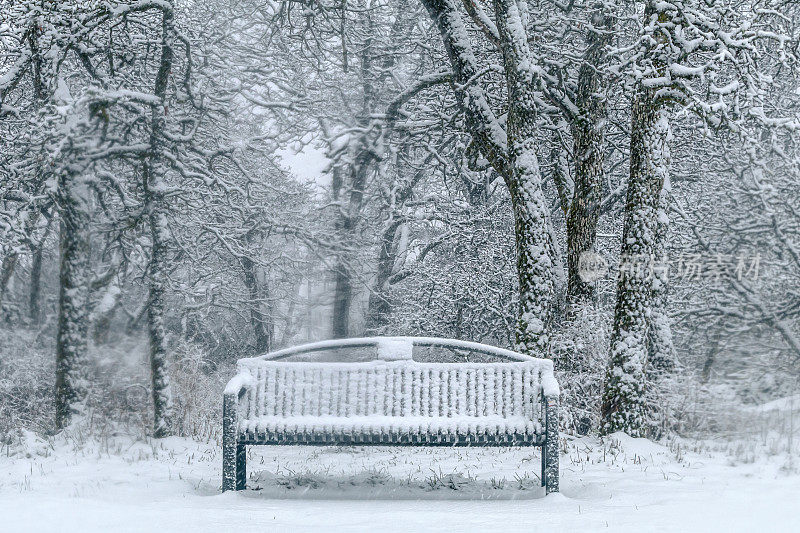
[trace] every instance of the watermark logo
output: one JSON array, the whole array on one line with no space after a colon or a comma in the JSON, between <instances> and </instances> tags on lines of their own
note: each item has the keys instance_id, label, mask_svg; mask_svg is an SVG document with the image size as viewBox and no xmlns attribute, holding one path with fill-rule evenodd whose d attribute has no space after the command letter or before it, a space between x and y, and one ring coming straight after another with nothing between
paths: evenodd
<instances>
[{"instance_id":1,"label":"watermark logo","mask_svg":"<svg viewBox=\"0 0 800 533\"><path fill-rule=\"evenodd\" d=\"M678 281L705 281L718 282L723 279L742 281L746 279L757 281L762 269L762 262L760 254L750 255L717 254L707 255L699 254L682 254L674 258L663 257L659 258L649 255L627 255L620 258L617 276L622 276L643 278L647 280L658 279L665 281L671 278ZM590 283L606 277L610 269L608 260L594 251L585 251L579 256L578 273L583 282Z\"/></svg>"},{"instance_id":2,"label":"watermark logo","mask_svg":"<svg viewBox=\"0 0 800 533\"><path fill-rule=\"evenodd\" d=\"M580 254L578 264L578 272L579 276L583 282L588 283L593 282L605 276L608 271L608 261L601 255L593 251L585 251Z\"/></svg>"}]
</instances>

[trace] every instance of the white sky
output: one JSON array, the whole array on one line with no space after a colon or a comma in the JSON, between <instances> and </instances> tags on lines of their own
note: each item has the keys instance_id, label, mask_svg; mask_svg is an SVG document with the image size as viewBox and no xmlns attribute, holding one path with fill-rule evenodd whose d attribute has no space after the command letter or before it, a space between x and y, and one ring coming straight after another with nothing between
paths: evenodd
<instances>
[{"instance_id":1,"label":"white sky","mask_svg":"<svg viewBox=\"0 0 800 533\"><path fill-rule=\"evenodd\" d=\"M322 173L329 161L322 150L310 145L306 145L299 153L290 148L281 149L277 153L283 165L301 181L314 183L321 188L330 186L330 175Z\"/></svg>"}]
</instances>

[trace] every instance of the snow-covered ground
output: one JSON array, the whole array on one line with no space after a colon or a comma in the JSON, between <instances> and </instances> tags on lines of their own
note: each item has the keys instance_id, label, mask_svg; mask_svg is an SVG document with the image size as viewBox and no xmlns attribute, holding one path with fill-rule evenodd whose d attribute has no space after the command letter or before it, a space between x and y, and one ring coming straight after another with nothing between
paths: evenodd
<instances>
[{"instance_id":1,"label":"snow-covered ground","mask_svg":"<svg viewBox=\"0 0 800 533\"><path fill-rule=\"evenodd\" d=\"M61 438L46 443L29 435L27 446L4 449L0 462L0 530L5 531L345 531L415 531L451 529L457 531L800 531L800 476L785 453L754 461L745 448L681 442L668 447L620 434L602 441L595 438L567 439L561 458L561 493L545 496L538 482L539 449L336 448L270 447L253 448L249 458L249 491L220 494L220 450L216 445L178 438L147 443L120 436L77 444Z\"/></svg>"}]
</instances>

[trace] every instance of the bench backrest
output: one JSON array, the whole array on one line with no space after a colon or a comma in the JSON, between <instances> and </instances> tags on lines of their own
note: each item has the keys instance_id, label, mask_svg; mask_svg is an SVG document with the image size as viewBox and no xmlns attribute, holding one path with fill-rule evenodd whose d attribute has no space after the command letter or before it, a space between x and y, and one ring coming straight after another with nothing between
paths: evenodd
<instances>
[{"instance_id":1,"label":"bench backrest","mask_svg":"<svg viewBox=\"0 0 800 533\"><path fill-rule=\"evenodd\" d=\"M253 379L247 394L245 418L252 419L263 417L325 416L342 417L377 415L383 416L446 417L477 416L503 417L522 416L535 419L540 416L542 385L552 379L552 364L548 361L534 360L527 362L489 363L426 363L410 361L379 361L356 363L319 363L270 361L250 359L240 361L240 369L249 372Z\"/></svg>"}]
</instances>

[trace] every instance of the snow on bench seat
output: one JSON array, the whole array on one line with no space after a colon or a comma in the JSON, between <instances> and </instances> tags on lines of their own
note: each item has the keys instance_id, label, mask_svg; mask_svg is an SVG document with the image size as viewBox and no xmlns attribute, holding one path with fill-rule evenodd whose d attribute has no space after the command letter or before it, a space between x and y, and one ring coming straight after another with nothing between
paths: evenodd
<instances>
[{"instance_id":1,"label":"snow on bench seat","mask_svg":"<svg viewBox=\"0 0 800 533\"><path fill-rule=\"evenodd\" d=\"M398 434L421 434L425 433L442 434L485 434L489 435L508 434L535 436L541 433L541 427L538 422L521 416L514 416L506 418L497 416L477 417L464 416L456 417L433 417L413 416L409 417L372 415L371 416L337 417L324 416L264 417L257 419L240 421L239 432L245 435L274 434L295 432L300 433L353 433L362 432L372 434L384 432Z\"/></svg>"}]
</instances>

